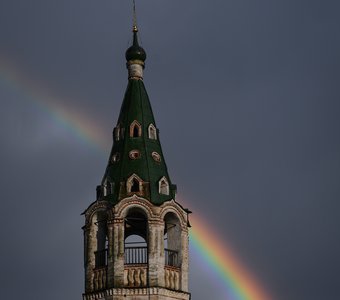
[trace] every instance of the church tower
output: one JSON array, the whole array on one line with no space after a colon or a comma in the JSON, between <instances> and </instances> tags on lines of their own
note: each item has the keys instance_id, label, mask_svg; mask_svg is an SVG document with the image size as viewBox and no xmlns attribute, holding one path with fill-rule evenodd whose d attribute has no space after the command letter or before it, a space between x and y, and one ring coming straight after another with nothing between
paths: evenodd
<instances>
[{"instance_id":1,"label":"church tower","mask_svg":"<svg viewBox=\"0 0 340 300\"><path fill-rule=\"evenodd\" d=\"M133 44L126 52L126 64L128 71L128 83L117 124L113 131L113 145L101 185L97 187L96 200L85 210L84 243L85 289L82 300L188 300L192 297L188 291L188 216L190 212L175 201L176 186L172 183L168 173L160 142L159 131L156 125L149 99L143 81L143 71L145 66L146 54L143 48L139 46L137 25L133 25Z\"/></svg>"}]
</instances>

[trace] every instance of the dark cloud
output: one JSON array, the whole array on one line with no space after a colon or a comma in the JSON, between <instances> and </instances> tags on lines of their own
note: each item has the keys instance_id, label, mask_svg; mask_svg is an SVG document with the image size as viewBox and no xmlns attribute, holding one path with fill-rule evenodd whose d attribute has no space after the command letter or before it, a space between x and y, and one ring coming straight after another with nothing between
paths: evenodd
<instances>
[{"instance_id":1,"label":"dark cloud","mask_svg":"<svg viewBox=\"0 0 340 300\"><path fill-rule=\"evenodd\" d=\"M233 247L244 263L276 300L338 299L340 253L339 227L340 125L339 82L340 76L339 3L335 1L201 1L137 1L141 39L148 56L144 79L152 103L170 173L179 190L179 198L183 198L213 226L224 241ZM5 80L0 80L1 185L2 197L1 222L2 248L1 295L8 300L17 299L21 290L27 299L70 299L79 298L83 288L81 213L94 198L96 184L101 180L107 159L59 125L20 87ZM112 126L116 121L126 84L124 53L131 40L131 3L127 1L77 1L3 0L0 5L0 59L11 63L23 76L34 80L36 87L47 90L61 106L76 108L80 114L88 117L102 128L110 143ZM225 292L200 262L192 258L191 289L194 299L225 299Z\"/></svg>"}]
</instances>

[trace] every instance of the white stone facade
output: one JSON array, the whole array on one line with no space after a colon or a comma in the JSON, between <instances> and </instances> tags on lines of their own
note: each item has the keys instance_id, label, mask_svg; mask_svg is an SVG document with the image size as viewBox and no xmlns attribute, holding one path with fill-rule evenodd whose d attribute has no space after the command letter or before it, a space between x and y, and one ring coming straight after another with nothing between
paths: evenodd
<instances>
[{"instance_id":1,"label":"white stone facade","mask_svg":"<svg viewBox=\"0 0 340 300\"><path fill-rule=\"evenodd\" d=\"M158 207L144 198L134 195L124 199L114 206L105 201L95 201L85 212L86 223L84 227L85 283L85 292L82 296L84 300L97 300L101 299L110 300L160 300L175 299L190 300L188 289L188 227L187 212L175 200L167 201ZM139 235L146 241L146 247L133 248L126 244L126 238L132 235ZM132 254L132 258L127 256Z\"/></svg>"}]
</instances>

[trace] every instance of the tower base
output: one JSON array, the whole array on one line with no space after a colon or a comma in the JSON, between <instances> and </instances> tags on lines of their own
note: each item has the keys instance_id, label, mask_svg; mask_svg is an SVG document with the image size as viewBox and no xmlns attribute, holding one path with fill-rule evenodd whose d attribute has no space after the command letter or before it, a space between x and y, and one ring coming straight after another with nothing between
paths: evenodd
<instances>
[{"instance_id":1,"label":"tower base","mask_svg":"<svg viewBox=\"0 0 340 300\"><path fill-rule=\"evenodd\" d=\"M102 291L93 293L83 294L83 300L191 300L191 294L189 293L178 291L171 290L164 288L157 287L153 288L115 288L109 289Z\"/></svg>"}]
</instances>

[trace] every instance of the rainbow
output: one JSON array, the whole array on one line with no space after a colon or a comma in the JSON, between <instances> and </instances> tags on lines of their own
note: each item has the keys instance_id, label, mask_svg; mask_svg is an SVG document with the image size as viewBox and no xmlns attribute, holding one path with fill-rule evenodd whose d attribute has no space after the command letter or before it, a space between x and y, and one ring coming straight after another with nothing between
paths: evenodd
<instances>
[{"instance_id":1,"label":"rainbow","mask_svg":"<svg viewBox=\"0 0 340 300\"><path fill-rule=\"evenodd\" d=\"M190 216L190 220L192 227L190 234L190 245L193 249L195 255L197 255L206 262L206 265L214 270L215 276L224 283L228 290L227 292L229 296L228 300L267 300L271 299L262 289L260 286L243 266L231 248L224 244L223 238L216 235L216 231L209 227L204 217L200 217L196 212Z\"/></svg>"},{"instance_id":2,"label":"rainbow","mask_svg":"<svg viewBox=\"0 0 340 300\"><path fill-rule=\"evenodd\" d=\"M23 72L13 63L8 59L0 57L0 78L1 82L8 86L25 99L29 100L37 109L46 114L59 126L63 128L89 147L103 154L109 145L99 126L90 119L79 113L79 108L72 107L73 99L67 99L51 95L51 91L44 85L38 83L28 76L25 76Z\"/></svg>"},{"instance_id":3,"label":"rainbow","mask_svg":"<svg viewBox=\"0 0 340 300\"><path fill-rule=\"evenodd\" d=\"M209 271L215 275L215 277L222 281L227 295L225 300L268 300L272 299L242 265L240 261L234 254L231 248L226 245L221 237L216 235L216 231L209 227L205 218L201 217L196 213L190 215L190 219L192 226L190 230L190 241L191 251L195 257L204 262ZM107 142L111 140L103 136L99 127L86 116L82 115L79 111L71 108L70 105L71 101L66 102L64 98L53 97L50 92L27 77L16 67L7 60L0 58L0 80L32 102L43 112L49 115L57 125L62 127L80 142L84 142L90 147L100 152L101 155L105 155L110 146ZM189 208L193 208L191 204Z\"/></svg>"}]
</instances>

